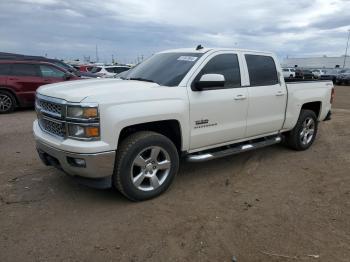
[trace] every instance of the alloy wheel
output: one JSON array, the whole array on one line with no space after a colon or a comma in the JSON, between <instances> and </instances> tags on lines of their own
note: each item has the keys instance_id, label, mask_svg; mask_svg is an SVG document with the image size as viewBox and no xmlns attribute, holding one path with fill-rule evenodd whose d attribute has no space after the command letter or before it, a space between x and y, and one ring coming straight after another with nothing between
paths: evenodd
<instances>
[{"instance_id":1,"label":"alloy wheel","mask_svg":"<svg viewBox=\"0 0 350 262\"><path fill-rule=\"evenodd\" d=\"M307 117L304 121L302 126L302 130L300 133L300 137L301 143L305 146L309 144L312 140L315 132L315 122L313 118L309 117Z\"/></svg>"},{"instance_id":2,"label":"alloy wheel","mask_svg":"<svg viewBox=\"0 0 350 262\"><path fill-rule=\"evenodd\" d=\"M12 103L12 101L11 97L7 96L9 95L4 94L0 94L0 112L6 112L11 109L13 101Z\"/></svg>"},{"instance_id":3,"label":"alloy wheel","mask_svg":"<svg viewBox=\"0 0 350 262\"><path fill-rule=\"evenodd\" d=\"M142 191L150 191L154 190L158 188L164 183L168 176L171 168L171 164L170 157L166 150L158 146L153 146L145 149L140 152L135 158L131 167L131 176L132 182L136 188Z\"/></svg>"}]
</instances>

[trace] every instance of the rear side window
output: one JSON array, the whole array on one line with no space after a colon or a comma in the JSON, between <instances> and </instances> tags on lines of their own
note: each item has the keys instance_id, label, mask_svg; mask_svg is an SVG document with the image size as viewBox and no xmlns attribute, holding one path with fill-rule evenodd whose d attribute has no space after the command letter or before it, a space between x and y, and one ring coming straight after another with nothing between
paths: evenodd
<instances>
[{"instance_id":1,"label":"rear side window","mask_svg":"<svg viewBox=\"0 0 350 262\"><path fill-rule=\"evenodd\" d=\"M10 64L0 64L0 75L7 75L9 74Z\"/></svg>"},{"instance_id":2,"label":"rear side window","mask_svg":"<svg viewBox=\"0 0 350 262\"><path fill-rule=\"evenodd\" d=\"M26 64L14 63L13 65L12 63L12 68L11 75L20 76L40 76L39 73L38 68L36 65L32 64Z\"/></svg>"},{"instance_id":3,"label":"rear side window","mask_svg":"<svg viewBox=\"0 0 350 262\"><path fill-rule=\"evenodd\" d=\"M63 78L65 75L66 74L62 71L55 68L51 66L45 65L40 65L40 69L42 77L46 77Z\"/></svg>"},{"instance_id":4,"label":"rear side window","mask_svg":"<svg viewBox=\"0 0 350 262\"><path fill-rule=\"evenodd\" d=\"M196 77L195 82L199 80L202 75L207 74L220 74L224 75L225 79L225 84L224 88L233 88L241 86L241 81L239 64L237 54L219 54L211 59L204 67L201 71Z\"/></svg>"},{"instance_id":5,"label":"rear side window","mask_svg":"<svg viewBox=\"0 0 350 262\"><path fill-rule=\"evenodd\" d=\"M273 85L278 84L278 77L276 68L275 63L272 57L268 56L257 55L253 55L247 54L245 56L248 68L250 83L251 86L262 86Z\"/></svg>"}]
</instances>

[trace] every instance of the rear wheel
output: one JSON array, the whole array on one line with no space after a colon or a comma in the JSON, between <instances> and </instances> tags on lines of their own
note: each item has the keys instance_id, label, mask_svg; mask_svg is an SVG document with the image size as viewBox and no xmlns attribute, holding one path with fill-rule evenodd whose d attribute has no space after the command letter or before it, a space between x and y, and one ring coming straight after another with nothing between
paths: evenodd
<instances>
[{"instance_id":1,"label":"rear wheel","mask_svg":"<svg viewBox=\"0 0 350 262\"><path fill-rule=\"evenodd\" d=\"M313 111L309 110L301 110L299 118L295 126L291 132L287 135L286 140L288 146L296 150L300 151L308 149L313 143L315 139L317 132L318 124L316 115Z\"/></svg>"},{"instance_id":2,"label":"rear wheel","mask_svg":"<svg viewBox=\"0 0 350 262\"><path fill-rule=\"evenodd\" d=\"M116 165L114 173L114 186L124 195L131 200L136 201L146 200L157 196L164 192L169 187L175 176L178 170L179 162L179 158L177 150L175 146L170 139L158 133L146 131L142 131L131 135L122 142L117 152Z\"/></svg>"},{"instance_id":3,"label":"rear wheel","mask_svg":"<svg viewBox=\"0 0 350 262\"><path fill-rule=\"evenodd\" d=\"M0 90L0 114L10 113L11 112L15 109L16 103L16 101L13 95L9 92L4 90Z\"/></svg>"}]
</instances>

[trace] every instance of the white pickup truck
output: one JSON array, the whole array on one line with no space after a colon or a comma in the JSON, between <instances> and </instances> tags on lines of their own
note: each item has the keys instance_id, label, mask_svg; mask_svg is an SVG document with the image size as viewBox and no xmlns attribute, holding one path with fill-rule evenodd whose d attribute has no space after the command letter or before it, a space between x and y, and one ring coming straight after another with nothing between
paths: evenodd
<instances>
[{"instance_id":1,"label":"white pickup truck","mask_svg":"<svg viewBox=\"0 0 350 262\"><path fill-rule=\"evenodd\" d=\"M33 126L38 151L43 163L56 167L86 183L99 187L115 187L130 200L137 201L149 199L159 195L168 188L178 171L179 159L183 157L190 161L200 162L234 154L277 143L284 142L295 150L304 150L310 147L315 138L319 121L329 120L334 92L333 83L329 81L314 81L285 83L280 65L275 55L268 52L228 49L210 49L198 47L194 49L171 50L158 53L129 71L123 80L111 79L100 79L66 82L42 86L38 89L36 99L36 109L38 117Z\"/></svg>"}]
</instances>

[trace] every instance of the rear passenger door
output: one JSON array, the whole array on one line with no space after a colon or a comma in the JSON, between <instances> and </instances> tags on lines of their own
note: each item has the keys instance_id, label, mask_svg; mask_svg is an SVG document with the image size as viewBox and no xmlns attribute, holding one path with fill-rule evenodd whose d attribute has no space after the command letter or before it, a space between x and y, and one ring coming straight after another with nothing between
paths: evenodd
<instances>
[{"instance_id":1,"label":"rear passenger door","mask_svg":"<svg viewBox=\"0 0 350 262\"><path fill-rule=\"evenodd\" d=\"M287 91L285 86L282 81L281 77L278 73L275 60L272 56L250 53L245 53L245 57L249 78L250 84L248 88L249 98L249 107L248 112L246 137L251 137L278 131L282 128L285 116L285 112L287 95Z\"/></svg>"}]
</instances>

